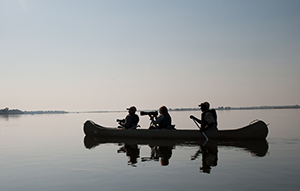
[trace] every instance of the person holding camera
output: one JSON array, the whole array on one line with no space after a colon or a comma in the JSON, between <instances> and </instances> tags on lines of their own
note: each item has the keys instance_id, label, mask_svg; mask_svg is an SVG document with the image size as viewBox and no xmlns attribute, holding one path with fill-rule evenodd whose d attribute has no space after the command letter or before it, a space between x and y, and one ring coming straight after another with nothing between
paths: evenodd
<instances>
[{"instance_id":1,"label":"person holding camera","mask_svg":"<svg viewBox=\"0 0 300 191\"><path fill-rule=\"evenodd\" d=\"M137 128L139 120L139 118L137 114L136 113L137 110L135 106L131 106L130 108L127 108L128 112L128 115L124 118L126 119L117 119L117 123L118 122L120 126L117 128L129 129L133 129Z\"/></svg>"},{"instance_id":2,"label":"person holding camera","mask_svg":"<svg viewBox=\"0 0 300 191\"><path fill-rule=\"evenodd\" d=\"M174 126L170 123L172 123L172 120L170 115L166 106L163 106L159 108L159 116L156 115L151 117L150 118L152 122L152 125L148 128L151 129L174 129Z\"/></svg>"},{"instance_id":3,"label":"person holding camera","mask_svg":"<svg viewBox=\"0 0 300 191\"><path fill-rule=\"evenodd\" d=\"M201 109L202 112L201 116L201 120L192 115L191 114L190 118L196 121L201 124L201 131L212 130L218 130L217 125L217 115L215 109L209 109L210 105L208 102L204 102L199 105L198 105Z\"/></svg>"}]
</instances>

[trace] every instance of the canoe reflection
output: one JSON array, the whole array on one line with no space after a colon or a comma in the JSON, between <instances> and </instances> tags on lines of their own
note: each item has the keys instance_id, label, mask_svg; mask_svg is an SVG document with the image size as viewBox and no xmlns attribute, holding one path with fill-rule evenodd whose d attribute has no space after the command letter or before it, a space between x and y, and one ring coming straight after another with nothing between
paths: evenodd
<instances>
[{"instance_id":1,"label":"canoe reflection","mask_svg":"<svg viewBox=\"0 0 300 191\"><path fill-rule=\"evenodd\" d=\"M268 142L265 140L237 141L213 141L215 140L204 141L202 140L189 142L182 140L176 140L144 139L133 139L121 138L105 137L85 136L84 140L84 144L87 149L96 148L98 145L110 143L120 143L125 144L118 151L119 153L124 152L129 158L129 164L133 165L137 163L137 158L139 158L140 152L138 145L148 145L151 149L150 157L142 157L140 162L153 161L160 161L162 166L165 166L169 164L169 160L172 155L172 151L177 145L179 146L192 147L199 146L198 150L192 157L191 155L191 160L196 160L201 154L202 158L202 165L199 172L210 173L212 168L213 167L217 166L218 160L218 148L223 147L230 147L239 148L249 153L253 156L258 157L264 157L268 150Z\"/></svg>"}]
</instances>

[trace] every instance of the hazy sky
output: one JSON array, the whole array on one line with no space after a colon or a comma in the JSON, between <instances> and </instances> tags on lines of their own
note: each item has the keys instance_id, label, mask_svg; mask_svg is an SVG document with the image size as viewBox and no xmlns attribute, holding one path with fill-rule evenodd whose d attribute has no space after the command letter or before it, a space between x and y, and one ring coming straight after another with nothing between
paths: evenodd
<instances>
[{"instance_id":1,"label":"hazy sky","mask_svg":"<svg viewBox=\"0 0 300 191\"><path fill-rule=\"evenodd\" d=\"M136 105L138 109L155 109L165 104L168 108L187 107L196 107L201 101L209 101L212 107L227 106L290 105L300 104L300 0L236 0L204 1L149 0L139 1L121 0L117 1L111 0L104 1L98 0L53 0L49 1L35 0L0 0L0 108L8 107L24 110L59 110L74 111L97 110L123 110L130 105Z\"/></svg>"}]
</instances>

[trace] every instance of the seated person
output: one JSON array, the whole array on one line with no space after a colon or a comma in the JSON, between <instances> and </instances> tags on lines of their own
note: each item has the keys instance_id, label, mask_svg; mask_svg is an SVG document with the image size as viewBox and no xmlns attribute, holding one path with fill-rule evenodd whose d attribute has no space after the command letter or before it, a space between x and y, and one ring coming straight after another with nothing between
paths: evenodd
<instances>
[{"instance_id":1,"label":"seated person","mask_svg":"<svg viewBox=\"0 0 300 191\"><path fill-rule=\"evenodd\" d=\"M159 116L155 116L151 117L152 124L149 129L174 129L174 126L171 124L172 122L171 116L169 115L168 110L166 106L163 106L159 108Z\"/></svg>"},{"instance_id":2,"label":"seated person","mask_svg":"<svg viewBox=\"0 0 300 191\"><path fill-rule=\"evenodd\" d=\"M137 110L135 106L131 106L133 107L127 108L129 114L124 118L126 119L117 119L117 123L118 122L120 126L117 128L129 129L133 129L137 128L139 120L139 118L137 114L134 113L137 111Z\"/></svg>"},{"instance_id":3,"label":"seated person","mask_svg":"<svg viewBox=\"0 0 300 191\"><path fill-rule=\"evenodd\" d=\"M217 125L217 115L215 110L214 109L210 109L210 104L208 102L204 102L199 105L199 108L200 106L202 112L201 117L201 119L199 119L191 114L190 118L195 120L196 121L201 124L201 129L202 131L211 130L218 130Z\"/></svg>"}]
</instances>

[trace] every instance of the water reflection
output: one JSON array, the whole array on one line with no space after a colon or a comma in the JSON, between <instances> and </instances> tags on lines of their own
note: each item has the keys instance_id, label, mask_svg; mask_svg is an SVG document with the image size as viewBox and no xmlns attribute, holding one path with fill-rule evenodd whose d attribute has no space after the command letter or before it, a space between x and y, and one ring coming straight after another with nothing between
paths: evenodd
<instances>
[{"instance_id":1,"label":"water reflection","mask_svg":"<svg viewBox=\"0 0 300 191\"><path fill-rule=\"evenodd\" d=\"M200 154L202 154L202 165L200 168L200 172L206 173L210 174L211 170L211 168L217 166L218 156L218 151L217 142L213 141L206 141L202 145L201 144L199 149L195 154L195 155L191 157L191 160L193 160L197 159Z\"/></svg>"},{"instance_id":2,"label":"water reflection","mask_svg":"<svg viewBox=\"0 0 300 191\"><path fill-rule=\"evenodd\" d=\"M23 115L14 114L16 115L1 115L0 113L0 119L4 119L5 121L9 121L10 118L13 119L19 118Z\"/></svg>"},{"instance_id":3,"label":"water reflection","mask_svg":"<svg viewBox=\"0 0 300 191\"><path fill-rule=\"evenodd\" d=\"M117 152L120 153L126 153L126 156L130 157L129 158L128 164L133 166L137 166L135 165L137 162L137 158L139 158L140 150L137 144L125 144L125 145L118 149Z\"/></svg>"},{"instance_id":4,"label":"water reflection","mask_svg":"<svg viewBox=\"0 0 300 191\"><path fill-rule=\"evenodd\" d=\"M218 148L226 147L230 147L239 148L245 152L249 152L251 156L260 157L264 157L268 151L268 142L265 140L239 141L216 141L212 140L206 141L202 140L198 141L191 141L187 142L182 140L161 140L139 139L109 138L111 137L95 137L85 136L84 140L84 144L87 149L94 148L102 144L113 143L124 145L118 149L117 153L125 153L129 158L128 164L136 166L137 160L140 156L140 150L139 145L148 145L151 150L150 157L141 157L141 162L154 161L160 161L161 166L165 166L169 165L170 158L172 157L172 150L177 148L175 146L179 145L185 147L199 147L199 149L191 156L191 160L195 160L201 157L202 159L202 166L200 166L200 172L207 173L211 173L212 167L216 167L218 163Z\"/></svg>"},{"instance_id":5,"label":"water reflection","mask_svg":"<svg viewBox=\"0 0 300 191\"><path fill-rule=\"evenodd\" d=\"M169 159L171 158L172 154L172 149L176 147L172 146L163 146L153 145L149 145L150 149L151 147L151 152L150 157L142 157L141 161L144 162L153 160L155 161L159 161L160 159L161 166L168 166L169 164Z\"/></svg>"},{"instance_id":6,"label":"water reflection","mask_svg":"<svg viewBox=\"0 0 300 191\"><path fill-rule=\"evenodd\" d=\"M141 162L152 161L160 161L161 165L161 166L165 166L169 165L169 159L171 158L172 154L172 149L175 147L171 146L163 146L153 145L149 145L149 146L151 150L150 157L143 157L141 158ZM117 151L117 153L126 153L126 155L129 158L128 165L130 165L134 167L136 167L137 160L140 156L140 149L137 144L124 144L124 145L120 147Z\"/></svg>"}]
</instances>

